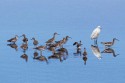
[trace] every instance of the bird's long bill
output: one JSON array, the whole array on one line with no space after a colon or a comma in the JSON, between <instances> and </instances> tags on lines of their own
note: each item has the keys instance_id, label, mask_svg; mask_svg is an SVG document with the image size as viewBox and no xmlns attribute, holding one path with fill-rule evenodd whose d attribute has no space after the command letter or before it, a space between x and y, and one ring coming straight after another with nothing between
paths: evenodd
<instances>
[{"instance_id":1,"label":"bird's long bill","mask_svg":"<svg viewBox=\"0 0 125 83\"><path fill-rule=\"evenodd\" d=\"M115 40L120 41L118 39Z\"/></svg>"}]
</instances>

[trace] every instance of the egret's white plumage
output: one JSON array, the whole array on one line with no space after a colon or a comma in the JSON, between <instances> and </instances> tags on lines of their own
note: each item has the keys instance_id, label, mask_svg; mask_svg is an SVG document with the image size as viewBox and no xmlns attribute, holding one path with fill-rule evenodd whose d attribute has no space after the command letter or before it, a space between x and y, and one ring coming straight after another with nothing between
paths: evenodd
<instances>
[{"instance_id":1,"label":"egret's white plumage","mask_svg":"<svg viewBox=\"0 0 125 83\"><path fill-rule=\"evenodd\" d=\"M99 35L101 31L101 27L100 26L96 26L98 27L94 29L91 35L91 37L92 41L94 38L94 42L97 46L97 40Z\"/></svg>"},{"instance_id":2,"label":"egret's white plumage","mask_svg":"<svg viewBox=\"0 0 125 83\"><path fill-rule=\"evenodd\" d=\"M98 27L94 29L91 35L91 39L97 39L101 31L101 27L100 26L96 26Z\"/></svg>"}]
</instances>

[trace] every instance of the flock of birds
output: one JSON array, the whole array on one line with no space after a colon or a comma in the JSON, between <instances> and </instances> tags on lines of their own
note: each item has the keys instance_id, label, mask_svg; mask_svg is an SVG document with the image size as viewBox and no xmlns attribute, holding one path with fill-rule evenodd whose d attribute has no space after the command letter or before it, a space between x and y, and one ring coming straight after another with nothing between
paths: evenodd
<instances>
[{"instance_id":1,"label":"flock of birds","mask_svg":"<svg viewBox=\"0 0 125 83\"><path fill-rule=\"evenodd\" d=\"M67 36L62 39L63 40L55 41L56 34L57 35L59 35L56 31L53 35L53 37L49 39L44 43L46 43L43 47L43 45L38 46L39 42L39 41L34 38L34 37L30 39L34 41L33 42L34 48L32 49L37 50L41 51L40 52L40 56L38 56L38 52L36 51L34 53L34 57L32 58L38 60L42 61L46 61L48 64L48 59L59 59L60 61L65 60L68 54L68 50L62 46L67 43L68 39L72 37ZM9 46L16 49L17 51L18 45L17 47L16 43L19 37L23 37L22 41L23 41L22 45L19 47L23 50L24 54L20 57L26 59L26 62L28 57L25 53L28 48L28 39L24 33L22 36L15 35L15 37L8 40L6 41L11 43L7 45ZM99 26L97 26L93 31L91 35L91 39L94 40L94 45L91 45L92 51L95 56L99 59L101 59L101 55L100 50L99 50L97 41L100 33L101 31L101 27ZM83 59L85 64L86 64L87 58L87 52L85 47L83 53L81 51L82 42L80 40L79 42L75 42L74 41L73 46L76 46L76 52L73 54L76 55L78 54L83 55ZM105 47L105 50L101 53L113 53L114 57L115 56L117 55L115 54L113 49L111 48L110 47L114 45L115 40L119 40L115 38L113 38L113 41L109 42L101 42L101 45L102 43ZM47 58L44 55L43 57L42 51L45 51L43 50L48 50L52 52L52 55Z\"/></svg>"}]
</instances>

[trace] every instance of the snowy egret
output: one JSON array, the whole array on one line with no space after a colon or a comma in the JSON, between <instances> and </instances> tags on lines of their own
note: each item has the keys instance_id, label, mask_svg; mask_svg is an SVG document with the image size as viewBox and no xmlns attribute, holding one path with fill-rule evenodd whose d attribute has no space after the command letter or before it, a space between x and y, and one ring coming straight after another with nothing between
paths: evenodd
<instances>
[{"instance_id":1,"label":"snowy egret","mask_svg":"<svg viewBox=\"0 0 125 83\"><path fill-rule=\"evenodd\" d=\"M100 26L96 26L98 27L94 29L91 35L91 37L92 41L94 38L94 44L97 44L97 40L99 35L101 31L101 27Z\"/></svg>"},{"instance_id":2,"label":"snowy egret","mask_svg":"<svg viewBox=\"0 0 125 83\"><path fill-rule=\"evenodd\" d=\"M107 47L112 47L110 46L114 45L115 40L119 41L119 40L115 38L114 37L112 42L101 42L101 44L105 45Z\"/></svg>"}]
</instances>

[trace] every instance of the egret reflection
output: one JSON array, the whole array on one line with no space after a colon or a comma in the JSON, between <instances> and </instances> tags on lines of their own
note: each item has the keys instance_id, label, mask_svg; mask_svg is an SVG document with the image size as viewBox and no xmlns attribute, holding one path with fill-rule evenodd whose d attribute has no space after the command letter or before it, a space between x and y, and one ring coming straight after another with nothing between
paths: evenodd
<instances>
[{"instance_id":1,"label":"egret reflection","mask_svg":"<svg viewBox=\"0 0 125 83\"><path fill-rule=\"evenodd\" d=\"M91 48L94 55L99 59L103 58L101 57L101 53L98 47L98 46L91 45Z\"/></svg>"}]
</instances>

